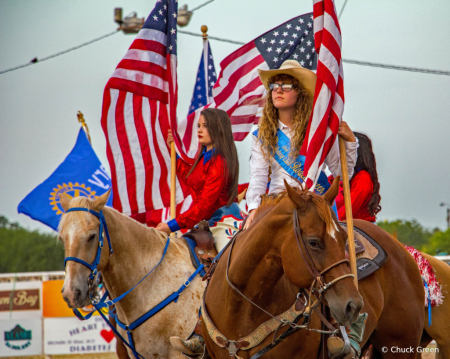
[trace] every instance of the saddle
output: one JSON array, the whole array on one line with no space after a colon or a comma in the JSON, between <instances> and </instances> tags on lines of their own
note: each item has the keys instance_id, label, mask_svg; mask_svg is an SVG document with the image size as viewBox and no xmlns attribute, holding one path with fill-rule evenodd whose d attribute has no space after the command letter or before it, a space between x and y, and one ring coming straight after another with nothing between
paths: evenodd
<instances>
[{"instance_id":1,"label":"saddle","mask_svg":"<svg viewBox=\"0 0 450 359\"><path fill-rule=\"evenodd\" d=\"M195 257L197 257L201 264L205 265L205 270L208 271L211 264L214 259L218 254L218 253L215 247L214 238L210 230L208 222L204 220L199 222L198 226L193 228L182 236L187 242L191 250L191 259L196 269L199 265Z\"/></svg>"},{"instance_id":2,"label":"saddle","mask_svg":"<svg viewBox=\"0 0 450 359\"><path fill-rule=\"evenodd\" d=\"M383 266L387 259L387 253L375 240L362 230L354 226L354 237L356 257L357 276L359 281L365 278L376 271ZM341 227L348 233L348 229L346 223L340 222ZM348 242L345 247L346 257L348 256Z\"/></svg>"}]
</instances>

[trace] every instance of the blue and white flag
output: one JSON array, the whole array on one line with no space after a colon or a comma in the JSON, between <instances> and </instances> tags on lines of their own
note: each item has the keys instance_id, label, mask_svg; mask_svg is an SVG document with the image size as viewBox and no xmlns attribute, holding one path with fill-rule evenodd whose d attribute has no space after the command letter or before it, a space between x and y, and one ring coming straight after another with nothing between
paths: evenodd
<instances>
[{"instance_id":1,"label":"blue and white flag","mask_svg":"<svg viewBox=\"0 0 450 359\"><path fill-rule=\"evenodd\" d=\"M18 207L18 212L25 214L36 220L41 222L56 230L62 215L64 212L59 200L59 194L64 193L71 198L74 197L82 196L94 199L103 194L111 187L111 181L109 176L91 146L83 129L80 129L76 143L73 149L63 162L54 172L51 176L38 186L21 201ZM112 205L112 196L110 196L107 203L108 207Z\"/></svg>"},{"instance_id":2,"label":"blue and white flag","mask_svg":"<svg viewBox=\"0 0 450 359\"><path fill-rule=\"evenodd\" d=\"M217 79L213 58L208 39L203 42L203 49L201 57L192 99L189 109L188 115L195 111L195 110L208 104L212 102L212 89Z\"/></svg>"}]
</instances>

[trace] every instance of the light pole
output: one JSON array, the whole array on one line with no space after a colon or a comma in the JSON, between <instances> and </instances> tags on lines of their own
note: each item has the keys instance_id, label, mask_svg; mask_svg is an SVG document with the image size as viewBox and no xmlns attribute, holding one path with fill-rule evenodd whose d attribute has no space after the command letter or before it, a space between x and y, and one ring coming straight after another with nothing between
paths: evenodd
<instances>
[{"instance_id":1,"label":"light pole","mask_svg":"<svg viewBox=\"0 0 450 359\"><path fill-rule=\"evenodd\" d=\"M445 203L444 202L440 203L440 206L443 207L445 206L447 211L447 227L449 230L450 226L450 205L449 203Z\"/></svg>"}]
</instances>

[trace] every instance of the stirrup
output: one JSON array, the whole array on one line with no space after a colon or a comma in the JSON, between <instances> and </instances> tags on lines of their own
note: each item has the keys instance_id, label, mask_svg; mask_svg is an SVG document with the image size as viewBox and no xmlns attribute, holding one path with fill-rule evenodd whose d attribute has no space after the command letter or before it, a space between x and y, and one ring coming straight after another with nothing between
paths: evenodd
<instances>
[{"instance_id":1,"label":"stirrup","mask_svg":"<svg viewBox=\"0 0 450 359\"><path fill-rule=\"evenodd\" d=\"M349 342L345 343L341 338L337 337L329 337L327 341L327 345L330 357L330 359L346 358L349 354L354 353L354 349L351 346Z\"/></svg>"},{"instance_id":2,"label":"stirrup","mask_svg":"<svg viewBox=\"0 0 450 359\"><path fill-rule=\"evenodd\" d=\"M173 348L179 352L190 355L197 356L203 355L205 343L203 338L199 335L195 335L190 339L185 341L180 338L175 336L170 338L170 342Z\"/></svg>"}]
</instances>

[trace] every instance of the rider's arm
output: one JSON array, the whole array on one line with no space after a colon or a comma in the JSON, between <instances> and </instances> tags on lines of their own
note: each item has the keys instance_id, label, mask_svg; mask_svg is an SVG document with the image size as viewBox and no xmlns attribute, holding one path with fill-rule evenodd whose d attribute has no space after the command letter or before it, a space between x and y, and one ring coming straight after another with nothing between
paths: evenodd
<instances>
[{"instance_id":1,"label":"rider's arm","mask_svg":"<svg viewBox=\"0 0 450 359\"><path fill-rule=\"evenodd\" d=\"M261 149L261 145L259 139L254 135L252 135L252 146L250 164L250 177L249 186L246 195L247 204L249 212L254 209L258 208L260 204L260 196L266 193L267 186L268 182L269 166L270 166L269 160L265 159Z\"/></svg>"},{"instance_id":2,"label":"rider's arm","mask_svg":"<svg viewBox=\"0 0 450 359\"><path fill-rule=\"evenodd\" d=\"M340 162L340 157L338 139L337 137L329 153L325 159L325 163L334 177L342 174ZM357 158L358 139L354 142L350 142L344 141L346 150L347 163L347 167L349 178L351 178L353 174Z\"/></svg>"}]
</instances>

